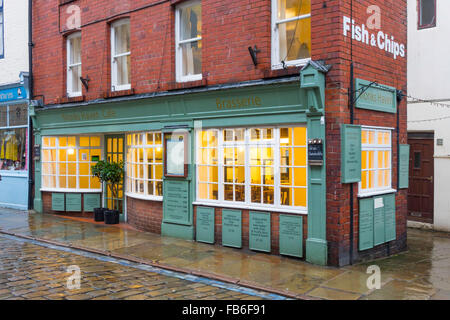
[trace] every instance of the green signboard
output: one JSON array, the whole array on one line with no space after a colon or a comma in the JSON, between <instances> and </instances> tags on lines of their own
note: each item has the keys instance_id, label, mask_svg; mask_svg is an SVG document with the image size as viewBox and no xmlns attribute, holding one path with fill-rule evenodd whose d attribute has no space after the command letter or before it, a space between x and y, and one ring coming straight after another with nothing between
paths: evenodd
<instances>
[{"instance_id":1,"label":"green signboard","mask_svg":"<svg viewBox=\"0 0 450 320\"><path fill-rule=\"evenodd\" d=\"M384 198L382 197L375 197L374 200L374 244L375 246L381 244L385 242L385 225L384 204Z\"/></svg>"},{"instance_id":2,"label":"green signboard","mask_svg":"<svg viewBox=\"0 0 450 320\"><path fill-rule=\"evenodd\" d=\"M373 212L374 205L373 198L365 198L360 200L359 205L359 250L365 250L373 248L374 244L374 219Z\"/></svg>"},{"instance_id":3,"label":"green signboard","mask_svg":"<svg viewBox=\"0 0 450 320\"><path fill-rule=\"evenodd\" d=\"M360 79L355 79L355 91L356 107L359 108L391 113L396 113L397 109L397 92L395 88L388 86Z\"/></svg>"},{"instance_id":4,"label":"green signboard","mask_svg":"<svg viewBox=\"0 0 450 320\"><path fill-rule=\"evenodd\" d=\"M341 176L341 183L353 183L361 181L361 126L357 125L349 125L343 124L341 127L341 165L342 169Z\"/></svg>"},{"instance_id":5,"label":"green signboard","mask_svg":"<svg viewBox=\"0 0 450 320\"><path fill-rule=\"evenodd\" d=\"M163 218L164 222L189 225L191 224L189 213L190 213L189 208L190 205L189 200L189 181L179 180L173 180L165 179L164 182L164 193L163 210Z\"/></svg>"},{"instance_id":6,"label":"green signboard","mask_svg":"<svg viewBox=\"0 0 450 320\"><path fill-rule=\"evenodd\" d=\"M77 193L69 193L67 194L66 195L66 211L73 212L81 212L81 194Z\"/></svg>"},{"instance_id":7,"label":"green signboard","mask_svg":"<svg viewBox=\"0 0 450 320\"><path fill-rule=\"evenodd\" d=\"M399 175L398 179L399 179L398 187L399 189L404 188L408 188L409 186L409 162L410 146L408 145L400 145L399 148Z\"/></svg>"},{"instance_id":8,"label":"green signboard","mask_svg":"<svg viewBox=\"0 0 450 320\"><path fill-rule=\"evenodd\" d=\"M271 250L271 228L270 213L260 212L250 212L249 215L250 216L249 223L249 246L251 250L255 250L259 251L270 252Z\"/></svg>"},{"instance_id":9,"label":"green signboard","mask_svg":"<svg viewBox=\"0 0 450 320\"><path fill-rule=\"evenodd\" d=\"M101 198L100 194L84 194L83 197L83 208L84 212L93 212L94 210L94 208L99 208L101 205Z\"/></svg>"},{"instance_id":10,"label":"green signboard","mask_svg":"<svg viewBox=\"0 0 450 320\"><path fill-rule=\"evenodd\" d=\"M242 214L240 210L234 210L222 209L222 245L231 247L242 248Z\"/></svg>"},{"instance_id":11,"label":"green signboard","mask_svg":"<svg viewBox=\"0 0 450 320\"><path fill-rule=\"evenodd\" d=\"M385 196L384 197L384 202L385 224L385 241L387 242L392 241L396 239L396 218L395 211L396 213L395 206L395 194L390 194Z\"/></svg>"},{"instance_id":12,"label":"green signboard","mask_svg":"<svg viewBox=\"0 0 450 320\"><path fill-rule=\"evenodd\" d=\"M213 244L215 239L214 238L215 217L215 213L214 208L206 207L196 207L196 241L208 243Z\"/></svg>"},{"instance_id":13,"label":"green signboard","mask_svg":"<svg viewBox=\"0 0 450 320\"><path fill-rule=\"evenodd\" d=\"M52 210L55 211L65 211L65 194L63 193L52 193Z\"/></svg>"},{"instance_id":14,"label":"green signboard","mask_svg":"<svg viewBox=\"0 0 450 320\"><path fill-rule=\"evenodd\" d=\"M280 254L292 256L297 257L303 257L303 217L299 216L287 215L279 215L279 240Z\"/></svg>"}]
</instances>

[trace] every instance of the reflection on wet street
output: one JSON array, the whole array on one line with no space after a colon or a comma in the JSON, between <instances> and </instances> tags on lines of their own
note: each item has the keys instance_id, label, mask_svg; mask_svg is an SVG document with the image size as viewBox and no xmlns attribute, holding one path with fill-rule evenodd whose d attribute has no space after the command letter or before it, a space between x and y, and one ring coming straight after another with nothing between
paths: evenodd
<instances>
[{"instance_id":1,"label":"reflection on wet street","mask_svg":"<svg viewBox=\"0 0 450 320\"><path fill-rule=\"evenodd\" d=\"M66 245L86 248L141 260L165 266L205 273L218 278L229 279L241 283L273 288L279 291L302 297L330 299L450 299L450 234L410 229L407 234L409 251L392 257L343 268L319 267L296 259L181 240L144 232L135 231L131 229L90 223L51 215L15 211L2 209L0 213L0 231L13 234L49 240ZM381 289L367 289L367 280L370 275L366 273L369 265L378 265L381 270Z\"/></svg>"}]
</instances>

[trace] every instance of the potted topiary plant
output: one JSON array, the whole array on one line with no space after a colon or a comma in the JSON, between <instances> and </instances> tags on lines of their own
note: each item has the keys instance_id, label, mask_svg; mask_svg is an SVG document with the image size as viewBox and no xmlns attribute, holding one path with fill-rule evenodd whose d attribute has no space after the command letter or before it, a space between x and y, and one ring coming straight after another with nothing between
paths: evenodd
<instances>
[{"instance_id":1,"label":"potted topiary plant","mask_svg":"<svg viewBox=\"0 0 450 320\"><path fill-rule=\"evenodd\" d=\"M123 160L119 162L105 162L102 171L104 181L111 190L113 207L112 210L106 210L104 214L105 224L119 224L119 202L118 197L120 184L122 183L124 175L124 165Z\"/></svg>"},{"instance_id":2,"label":"potted topiary plant","mask_svg":"<svg viewBox=\"0 0 450 320\"><path fill-rule=\"evenodd\" d=\"M103 169L105 168L107 162L102 160L103 161L99 161L91 168L93 177L95 177L99 179L103 188L103 184L106 180L105 179L105 172L107 172ZM99 208L94 208L94 221L104 221L104 212L108 209L106 208L101 207Z\"/></svg>"}]
</instances>

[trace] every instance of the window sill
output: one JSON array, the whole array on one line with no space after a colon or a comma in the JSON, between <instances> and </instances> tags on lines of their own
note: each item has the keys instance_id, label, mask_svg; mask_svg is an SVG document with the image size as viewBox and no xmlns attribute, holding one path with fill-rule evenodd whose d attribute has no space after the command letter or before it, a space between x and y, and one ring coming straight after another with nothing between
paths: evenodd
<instances>
[{"instance_id":1,"label":"window sill","mask_svg":"<svg viewBox=\"0 0 450 320\"><path fill-rule=\"evenodd\" d=\"M282 69L268 69L264 70L264 77L265 79L281 77L285 76L296 75L300 74L301 67L299 66L289 66L285 69L281 68Z\"/></svg>"},{"instance_id":2,"label":"window sill","mask_svg":"<svg viewBox=\"0 0 450 320\"><path fill-rule=\"evenodd\" d=\"M207 81L206 79L203 79L199 80L190 81L182 82L172 82L168 84L168 89L169 91L173 90L177 90L190 88L201 87L207 86Z\"/></svg>"},{"instance_id":3,"label":"window sill","mask_svg":"<svg viewBox=\"0 0 450 320\"><path fill-rule=\"evenodd\" d=\"M64 97L60 99L59 103L63 104L66 103L83 102L85 100L85 96L81 95L77 96L74 96Z\"/></svg>"},{"instance_id":4,"label":"window sill","mask_svg":"<svg viewBox=\"0 0 450 320\"><path fill-rule=\"evenodd\" d=\"M365 198L370 197L387 194L394 193L398 192L397 191L396 189L392 189L393 188L389 189L381 190L377 191L373 191L365 193L360 193L358 194L358 198Z\"/></svg>"},{"instance_id":5,"label":"window sill","mask_svg":"<svg viewBox=\"0 0 450 320\"><path fill-rule=\"evenodd\" d=\"M278 213L289 213L303 215L308 215L307 209L292 209L286 208L266 207L258 206L242 204L234 204L216 203L204 201L195 201L192 205L209 206L213 207L230 208L246 210L250 210L263 211Z\"/></svg>"},{"instance_id":6,"label":"window sill","mask_svg":"<svg viewBox=\"0 0 450 320\"><path fill-rule=\"evenodd\" d=\"M117 97L123 96L127 96L134 95L134 89L130 88L132 89L114 91L109 90L103 94L105 99Z\"/></svg>"},{"instance_id":7,"label":"window sill","mask_svg":"<svg viewBox=\"0 0 450 320\"><path fill-rule=\"evenodd\" d=\"M152 201L156 201L161 202L163 201L163 197L161 196L148 196L137 194L129 193L125 193L126 196L131 198L143 200Z\"/></svg>"},{"instance_id":8,"label":"window sill","mask_svg":"<svg viewBox=\"0 0 450 320\"><path fill-rule=\"evenodd\" d=\"M41 188L40 191L43 192L50 192L69 193L102 193L102 190L100 189L94 189L90 190L82 189L65 189L47 188Z\"/></svg>"}]
</instances>

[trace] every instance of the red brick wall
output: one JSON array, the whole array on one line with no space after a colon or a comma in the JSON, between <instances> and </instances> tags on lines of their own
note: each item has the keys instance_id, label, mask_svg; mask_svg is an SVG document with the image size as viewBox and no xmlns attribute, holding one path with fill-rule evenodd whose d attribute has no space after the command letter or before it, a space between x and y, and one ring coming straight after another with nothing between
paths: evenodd
<instances>
[{"instance_id":1,"label":"red brick wall","mask_svg":"<svg viewBox=\"0 0 450 320\"><path fill-rule=\"evenodd\" d=\"M162 201L154 201L144 200L128 197L127 198L127 222L131 225L139 230L160 234L161 234L162 212Z\"/></svg>"},{"instance_id":2,"label":"red brick wall","mask_svg":"<svg viewBox=\"0 0 450 320\"><path fill-rule=\"evenodd\" d=\"M109 23L121 17L129 17L131 29L131 81L134 94L175 89L174 10L171 1L151 0L99 0L95 1L79 0L60 6L58 0L33 2L33 40L35 44L33 55L35 95L45 95L45 104L65 103L65 37L69 32L64 30L63 26L67 18L66 11L70 5L79 5L81 9L82 39L82 75L90 77L89 90L82 89L86 100L102 98L107 95L110 87L110 52ZM326 150L327 172L327 239L329 243L329 262L334 265L343 265L349 263L350 237L350 185L340 183L340 124L350 122L350 114L348 106L348 89L350 82L350 60L354 61L355 77L386 84L406 91L406 58L393 56L372 46L353 41L353 57L350 38L343 35L343 16L351 16L350 10L352 2L356 25L365 24L368 17L367 7L375 3L381 8L381 30L390 35L394 35L397 42L406 44L406 0L391 1L345 0L312 0L312 60L322 60L333 66L326 78L326 128L327 146ZM299 72L299 68L277 71L271 71L271 0L243 1L202 0L202 64L203 82L189 83L184 86L212 85L275 77ZM359 254L357 249L358 237L358 213L357 188L355 184L354 205L354 254L355 261L371 255L382 255L383 250L404 250L406 245L406 189L397 193L397 241ZM359 109L355 109L354 124L397 127L397 115ZM400 143L407 143L406 128L406 104L404 99L399 106L400 122ZM393 133L393 188L397 187L397 133ZM255 67L246 48L255 45L262 51L258 55L259 64ZM136 10L151 3L155 5L142 10ZM159 230L155 224L153 230Z\"/></svg>"},{"instance_id":3,"label":"red brick wall","mask_svg":"<svg viewBox=\"0 0 450 320\"><path fill-rule=\"evenodd\" d=\"M275 212L271 212L271 254L279 254L279 217L280 213ZM241 210L242 214L242 247L249 250L249 210ZM215 208L215 244L222 245L222 208ZM305 246L307 235L307 216L302 214L303 220L303 257L305 257ZM194 227L196 224L196 212L197 206L194 206Z\"/></svg>"},{"instance_id":4,"label":"red brick wall","mask_svg":"<svg viewBox=\"0 0 450 320\"><path fill-rule=\"evenodd\" d=\"M350 184L340 184L341 175L340 158L340 127L342 123L350 123L350 114L347 94L350 83L350 60L354 62L355 78L360 78L391 86L406 92L406 58L398 57L394 59L392 55L372 46L353 41L353 58L351 54L351 38L343 36L343 15L350 17L350 0L346 1L313 1L312 22L312 59L322 59L333 66L326 79L326 125L327 147L326 151L327 171L327 239L329 243L329 263L336 265L344 265L349 263L350 249ZM369 5L376 4L381 8L381 30L390 35L394 35L397 42L406 44L406 1L359 1L354 0L353 4L355 24L365 24L368 17L366 10ZM389 245L383 245L365 252L358 252L358 217L357 184L354 184L354 236L353 255L355 261L369 257L384 256L388 250L399 251L406 249L406 190L399 191L396 198L397 204L396 212L397 218L397 240ZM390 127L397 128L397 115L354 108L354 124ZM400 144L407 144L406 123L406 102L404 98L399 106L400 122ZM392 183L393 188L397 188L397 135L394 130L392 137L393 166ZM322 6L326 2L327 7Z\"/></svg>"}]
</instances>

